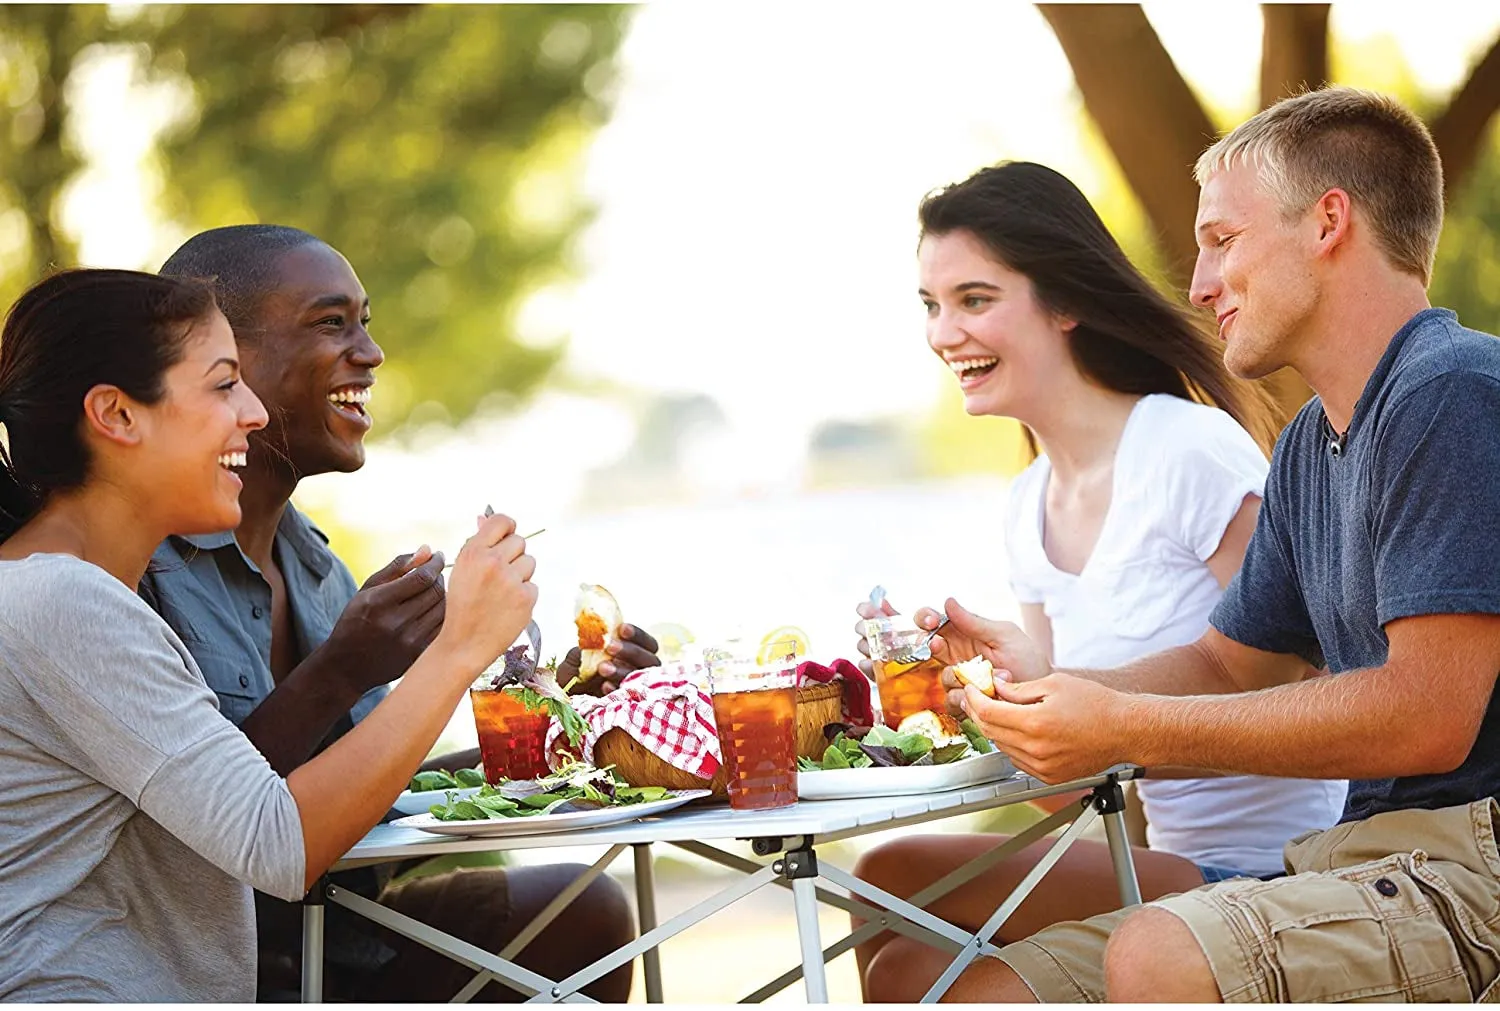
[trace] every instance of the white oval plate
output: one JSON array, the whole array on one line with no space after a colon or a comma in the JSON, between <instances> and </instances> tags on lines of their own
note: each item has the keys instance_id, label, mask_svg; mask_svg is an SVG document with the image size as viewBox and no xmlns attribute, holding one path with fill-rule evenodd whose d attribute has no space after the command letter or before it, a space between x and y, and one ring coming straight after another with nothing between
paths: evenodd
<instances>
[{"instance_id":1,"label":"white oval plate","mask_svg":"<svg viewBox=\"0 0 1500 1011\"><path fill-rule=\"evenodd\" d=\"M1016 774L1015 768L1007 756L999 751L963 759L943 765L907 767L876 767L811 771L801 771L798 775L798 794L801 801L832 800L907 795L963 788L1006 779Z\"/></svg>"},{"instance_id":2,"label":"white oval plate","mask_svg":"<svg viewBox=\"0 0 1500 1011\"><path fill-rule=\"evenodd\" d=\"M467 799L478 792L479 787L465 787L413 792L409 790L403 791L391 806L404 815L414 815L427 813L433 805L446 803L448 794L453 793L460 799Z\"/></svg>"},{"instance_id":3,"label":"white oval plate","mask_svg":"<svg viewBox=\"0 0 1500 1011\"><path fill-rule=\"evenodd\" d=\"M698 798L709 796L712 791L699 789L674 791L662 800L569 813L467 821L442 821L433 817L429 812L395 820L391 824L444 835L486 837L546 834L619 824L672 810Z\"/></svg>"}]
</instances>

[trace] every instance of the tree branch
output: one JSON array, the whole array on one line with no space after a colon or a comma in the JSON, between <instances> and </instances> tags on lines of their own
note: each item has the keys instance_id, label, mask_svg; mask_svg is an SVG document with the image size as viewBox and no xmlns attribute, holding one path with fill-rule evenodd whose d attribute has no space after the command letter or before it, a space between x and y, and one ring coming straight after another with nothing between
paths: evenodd
<instances>
[{"instance_id":1,"label":"tree branch","mask_svg":"<svg viewBox=\"0 0 1500 1011\"><path fill-rule=\"evenodd\" d=\"M1431 121L1430 130L1442 160L1445 188L1445 200L1451 204L1455 194L1460 190L1477 159L1486 134L1486 128L1500 106L1500 36L1497 36L1486 53L1472 69L1465 82L1451 98L1446 108Z\"/></svg>"},{"instance_id":2,"label":"tree branch","mask_svg":"<svg viewBox=\"0 0 1500 1011\"><path fill-rule=\"evenodd\" d=\"M1038 4L1068 59L1083 101L1148 215L1174 281L1181 283L1189 276L1196 254L1193 238L1198 193L1191 176L1191 165L1217 134L1211 120L1173 62L1139 5L1091 4Z\"/></svg>"},{"instance_id":3,"label":"tree branch","mask_svg":"<svg viewBox=\"0 0 1500 1011\"><path fill-rule=\"evenodd\" d=\"M1265 108L1282 98L1302 90L1319 88L1329 80L1329 3L1316 4L1262 4L1263 38L1260 74L1260 108Z\"/></svg>"}]
</instances>

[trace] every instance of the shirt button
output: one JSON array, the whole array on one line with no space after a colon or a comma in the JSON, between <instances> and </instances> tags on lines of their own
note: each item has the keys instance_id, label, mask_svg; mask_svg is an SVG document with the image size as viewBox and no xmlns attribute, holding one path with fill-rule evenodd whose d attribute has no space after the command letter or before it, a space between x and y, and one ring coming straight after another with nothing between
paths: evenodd
<instances>
[{"instance_id":1,"label":"shirt button","mask_svg":"<svg viewBox=\"0 0 1500 1011\"><path fill-rule=\"evenodd\" d=\"M247 675L241 674L238 679L239 685L243 688L248 687L249 680Z\"/></svg>"},{"instance_id":2,"label":"shirt button","mask_svg":"<svg viewBox=\"0 0 1500 1011\"><path fill-rule=\"evenodd\" d=\"M1382 895L1388 898L1396 897L1399 893L1399 889L1397 885L1388 878L1379 878L1374 883L1375 889Z\"/></svg>"},{"instance_id":3,"label":"shirt button","mask_svg":"<svg viewBox=\"0 0 1500 1011\"><path fill-rule=\"evenodd\" d=\"M263 611L261 607L257 605L252 607L252 617L255 619L259 619L263 616Z\"/></svg>"}]
</instances>

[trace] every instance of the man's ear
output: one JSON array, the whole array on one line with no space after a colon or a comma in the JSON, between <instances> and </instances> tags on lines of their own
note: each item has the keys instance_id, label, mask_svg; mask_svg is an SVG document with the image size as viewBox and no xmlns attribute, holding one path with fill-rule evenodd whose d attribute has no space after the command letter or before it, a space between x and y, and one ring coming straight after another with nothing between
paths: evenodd
<instances>
[{"instance_id":1,"label":"man's ear","mask_svg":"<svg viewBox=\"0 0 1500 1011\"><path fill-rule=\"evenodd\" d=\"M85 395L83 403L84 417L89 430L97 436L122 446L138 445L142 437L141 424L143 419L137 403L116 386L105 384L93 386Z\"/></svg>"},{"instance_id":2,"label":"man's ear","mask_svg":"<svg viewBox=\"0 0 1500 1011\"><path fill-rule=\"evenodd\" d=\"M1332 188L1323 194L1313 207L1313 217L1316 228L1315 240L1320 253L1330 253L1350 240L1352 233L1352 203L1346 191L1340 188Z\"/></svg>"}]
</instances>

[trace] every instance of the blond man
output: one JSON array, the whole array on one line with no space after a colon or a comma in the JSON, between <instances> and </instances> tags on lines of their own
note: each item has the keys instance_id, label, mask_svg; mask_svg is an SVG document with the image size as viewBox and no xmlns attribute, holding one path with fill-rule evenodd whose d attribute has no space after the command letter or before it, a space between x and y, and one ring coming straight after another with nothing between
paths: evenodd
<instances>
[{"instance_id":1,"label":"blond man","mask_svg":"<svg viewBox=\"0 0 1500 1011\"><path fill-rule=\"evenodd\" d=\"M958 1000L1278 1001L1469 1000L1495 996L1500 966L1500 854L1496 848L1500 763L1500 707L1493 699L1500 650L1500 340L1461 327L1452 312L1430 307L1426 293L1442 218L1442 177L1437 152L1420 120L1389 99L1343 87L1291 97L1251 119L1210 148L1199 161L1198 257L1191 299L1216 315L1230 370L1252 379L1289 365L1315 392L1276 446L1261 515L1243 564L1199 641L1116 670L1057 672L1014 625L977 618L950 600L944 647L954 661L983 653L1010 674L993 701L969 687L961 702L1025 771L1058 782L1121 762L1265 775L1350 779L1348 806L1339 826L1289 843L1282 877L1231 880L1084 922L1058 925L972 965L948 995Z\"/></svg>"}]
</instances>

